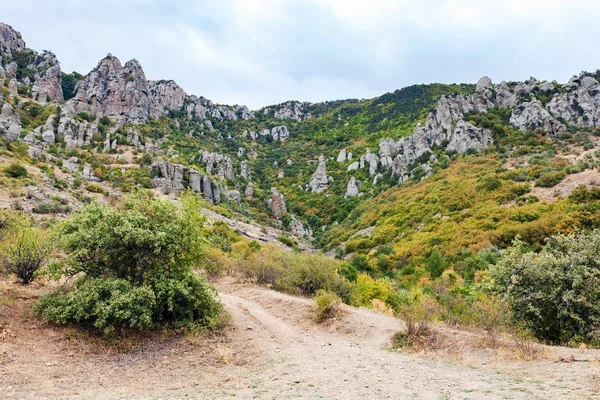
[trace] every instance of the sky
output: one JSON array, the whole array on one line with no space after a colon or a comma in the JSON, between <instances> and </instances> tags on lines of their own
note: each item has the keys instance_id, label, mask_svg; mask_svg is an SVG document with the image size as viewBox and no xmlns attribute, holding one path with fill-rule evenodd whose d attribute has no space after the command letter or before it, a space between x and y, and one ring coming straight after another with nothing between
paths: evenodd
<instances>
[{"instance_id":1,"label":"sky","mask_svg":"<svg viewBox=\"0 0 600 400\"><path fill-rule=\"evenodd\" d=\"M596 29L600 16L600 0L235 0L0 0L0 20L20 31L28 46L38 51L51 50L58 56L63 71L87 74L108 52L116 56L124 63L134 57L141 63L148 79L173 79L189 94L201 95L221 104L246 104L252 109L289 100L320 101L353 98L370 98L416 83L476 83L481 76L488 76L495 82L536 78L563 82L583 70L594 71L600 68L600 29Z\"/></svg>"}]
</instances>

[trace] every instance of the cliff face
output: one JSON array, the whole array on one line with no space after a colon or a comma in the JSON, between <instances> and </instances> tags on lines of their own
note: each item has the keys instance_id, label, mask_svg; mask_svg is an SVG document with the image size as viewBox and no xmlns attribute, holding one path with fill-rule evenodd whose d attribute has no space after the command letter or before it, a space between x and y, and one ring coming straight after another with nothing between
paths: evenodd
<instances>
[{"instance_id":1,"label":"cliff face","mask_svg":"<svg viewBox=\"0 0 600 400\"><path fill-rule=\"evenodd\" d=\"M9 79L9 90L12 97L21 94L29 95L35 100L43 104L52 101L59 101L63 100L61 84L61 72L59 63L54 54L46 51L40 54L33 50L27 48L20 34L9 25L0 22L0 79Z\"/></svg>"}]
</instances>

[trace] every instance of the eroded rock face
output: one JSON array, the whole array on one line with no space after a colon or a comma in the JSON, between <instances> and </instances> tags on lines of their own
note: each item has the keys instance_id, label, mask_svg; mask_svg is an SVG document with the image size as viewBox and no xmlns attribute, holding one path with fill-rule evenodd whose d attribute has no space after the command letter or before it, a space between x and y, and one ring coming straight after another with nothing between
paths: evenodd
<instances>
[{"instance_id":1,"label":"eroded rock face","mask_svg":"<svg viewBox=\"0 0 600 400\"><path fill-rule=\"evenodd\" d=\"M268 202L268 207L272 213L274 218L280 220L285 212L287 214L287 210L283 194L278 192L276 188L271 188L271 196Z\"/></svg>"},{"instance_id":2,"label":"eroded rock face","mask_svg":"<svg viewBox=\"0 0 600 400\"><path fill-rule=\"evenodd\" d=\"M76 96L72 100L76 112L85 112L89 114L95 114L104 115L121 123L142 123L148 120L151 109L150 90L143 69L137 60L133 59L122 66L118 58L108 54L85 78L76 85Z\"/></svg>"},{"instance_id":3,"label":"eroded rock face","mask_svg":"<svg viewBox=\"0 0 600 400\"><path fill-rule=\"evenodd\" d=\"M254 186L253 182L249 182L245 189L244 194L247 199L252 199L254 195Z\"/></svg>"},{"instance_id":4,"label":"eroded rock face","mask_svg":"<svg viewBox=\"0 0 600 400\"><path fill-rule=\"evenodd\" d=\"M271 133L274 141L275 140L284 141L288 139L290 134L288 129L287 126L276 126L271 129Z\"/></svg>"},{"instance_id":5,"label":"eroded rock face","mask_svg":"<svg viewBox=\"0 0 600 400\"><path fill-rule=\"evenodd\" d=\"M152 178L152 187L167 193L178 193L185 188L189 188L194 192L203 194L206 200L214 204L219 204L221 200L221 188L219 184L207 176L203 176L199 171L185 167L181 165L168 162L163 160L154 163L147 168Z\"/></svg>"},{"instance_id":6,"label":"eroded rock face","mask_svg":"<svg viewBox=\"0 0 600 400\"><path fill-rule=\"evenodd\" d=\"M0 45L8 50L8 52L17 51L24 51L26 48L25 43L22 38L20 33L13 29L11 26L4 23L0 23Z\"/></svg>"},{"instance_id":7,"label":"eroded rock face","mask_svg":"<svg viewBox=\"0 0 600 400\"><path fill-rule=\"evenodd\" d=\"M289 227L291 234L299 237L303 237L306 236L310 238L313 234L312 230L307 226L305 227L303 223L295 216L291 214L291 218L290 222Z\"/></svg>"},{"instance_id":8,"label":"eroded rock face","mask_svg":"<svg viewBox=\"0 0 600 400\"><path fill-rule=\"evenodd\" d=\"M287 119L291 119L297 121L301 121L312 118L311 113L305 110L309 103L303 103L296 101L290 101L274 106L262 108L261 112L268 115L272 114L275 118L283 120Z\"/></svg>"},{"instance_id":9,"label":"eroded rock face","mask_svg":"<svg viewBox=\"0 0 600 400\"><path fill-rule=\"evenodd\" d=\"M54 54L50 52L45 51L40 54L33 50L27 48L20 34L9 25L0 22L0 54L6 65L0 65L0 75L4 78L6 77L13 78L9 84L9 90L13 96L18 94L18 87L24 85L31 87L31 95L33 99L43 104L49 101L59 101L63 100L61 81L61 72L59 63ZM28 64L22 68L30 71L17 81L17 64L12 62L13 58L19 54L21 58L26 57Z\"/></svg>"},{"instance_id":10,"label":"eroded rock face","mask_svg":"<svg viewBox=\"0 0 600 400\"><path fill-rule=\"evenodd\" d=\"M1 108L0 115L0 137L5 137L9 140L12 141L20 137L21 129L21 124L19 116L17 113L9 103L4 103Z\"/></svg>"},{"instance_id":11,"label":"eroded rock face","mask_svg":"<svg viewBox=\"0 0 600 400\"><path fill-rule=\"evenodd\" d=\"M360 190L359 188L360 184L361 183L356 181L354 177L351 177L349 182L348 183L346 193L345 195L348 197L354 197L358 196Z\"/></svg>"},{"instance_id":12,"label":"eroded rock face","mask_svg":"<svg viewBox=\"0 0 600 400\"><path fill-rule=\"evenodd\" d=\"M160 80L156 81L150 80L148 83L148 87L150 91L151 102L150 115L154 118L159 118L167 114L171 111L181 110L184 106L187 95L183 89L172 80Z\"/></svg>"},{"instance_id":13,"label":"eroded rock face","mask_svg":"<svg viewBox=\"0 0 600 400\"><path fill-rule=\"evenodd\" d=\"M328 187L328 180L326 168L326 162L325 158L322 154L318 160L318 164L317 168L315 172L312 176L308 184L308 188L310 189L312 193L319 193L326 190Z\"/></svg>"}]
</instances>

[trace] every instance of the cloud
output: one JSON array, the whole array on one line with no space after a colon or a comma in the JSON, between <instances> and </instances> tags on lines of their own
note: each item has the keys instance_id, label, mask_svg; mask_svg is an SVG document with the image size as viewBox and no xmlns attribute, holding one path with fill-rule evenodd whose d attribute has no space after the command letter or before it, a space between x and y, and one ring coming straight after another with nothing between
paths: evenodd
<instances>
[{"instance_id":1,"label":"cloud","mask_svg":"<svg viewBox=\"0 0 600 400\"><path fill-rule=\"evenodd\" d=\"M38 50L47 49L56 52L64 70L87 73L108 51L125 61L137 57L150 79L174 79L189 93L205 96L219 103L246 104L254 108L291 99L318 101L352 97L372 97L410 84L434 82L474 82L485 74L495 81L523 79L533 75L539 78L565 80L575 73L600 67L600 55L596 50L600 34L594 27L600 13L596 0L428 0L221 0L217 2L205 0L130 0L94 2L81 0L21 0L3 5L2 19L21 31L29 46Z\"/></svg>"}]
</instances>

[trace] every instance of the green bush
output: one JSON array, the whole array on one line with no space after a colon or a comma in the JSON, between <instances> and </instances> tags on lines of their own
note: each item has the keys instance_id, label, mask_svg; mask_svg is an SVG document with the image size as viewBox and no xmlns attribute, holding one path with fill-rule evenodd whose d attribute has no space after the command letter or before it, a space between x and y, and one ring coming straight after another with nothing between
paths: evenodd
<instances>
[{"instance_id":1,"label":"green bush","mask_svg":"<svg viewBox=\"0 0 600 400\"><path fill-rule=\"evenodd\" d=\"M328 290L337 294L343 299L348 299L350 292L349 282L338 274L338 268L343 264L338 260L332 259L324 256L300 254L292 253L280 254L280 259L284 268L275 283L276 287L281 290L304 295L312 295L321 289Z\"/></svg>"},{"instance_id":2,"label":"green bush","mask_svg":"<svg viewBox=\"0 0 600 400\"><path fill-rule=\"evenodd\" d=\"M33 280L37 271L44 266L50 257L53 249L52 242L45 232L37 228L26 225L24 220L7 230L2 236L2 241L0 241L0 262L6 273L13 273L20 279L23 284L28 284Z\"/></svg>"},{"instance_id":3,"label":"green bush","mask_svg":"<svg viewBox=\"0 0 600 400\"><path fill-rule=\"evenodd\" d=\"M89 192L103 194L105 194L105 190L100 186L95 184L89 184L85 185L85 190L87 190Z\"/></svg>"},{"instance_id":4,"label":"green bush","mask_svg":"<svg viewBox=\"0 0 600 400\"><path fill-rule=\"evenodd\" d=\"M63 213L67 213L71 211L71 209L68 205L64 205L56 201L48 200L39 203L34 207L32 211L37 214L46 214Z\"/></svg>"},{"instance_id":5,"label":"green bush","mask_svg":"<svg viewBox=\"0 0 600 400\"><path fill-rule=\"evenodd\" d=\"M543 187L552 187L556 185L562 181L566 176L565 172L561 171L557 171L559 172L555 172L543 173L535 182L536 186Z\"/></svg>"},{"instance_id":6,"label":"green bush","mask_svg":"<svg viewBox=\"0 0 600 400\"><path fill-rule=\"evenodd\" d=\"M127 197L123 205L115 208L106 205L90 204L62 223L57 230L67 257L52 272L56 275L72 276L83 273L82 277L71 291L54 293L42 299L35 309L36 315L46 321L64 324L71 322L89 324L107 334L119 328L145 330L163 326L192 329L201 328L215 329L218 325L222 307L216 298L214 292L201 277L194 275L194 269L203 265L204 219L199 215L200 204L192 194L183 194L180 205L150 198L146 195L137 193Z\"/></svg>"},{"instance_id":7,"label":"green bush","mask_svg":"<svg viewBox=\"0 0 600 400\"><path fill-rule=\"evenodd\" d=\"M315 320L320 323L333 318L338 315L340 311L339 307L342 301L338 295L332 292L320 289L316 294L314 298L315 302L313 309L315 313Z\"/></svg>"},{"instance_id":8,"label":"green bush","mask_svg":"<svg viewBox=\"0 0 600 400\"><path fill-rule=\"evenodd\" d=\"M524 321L538 339L553 343L568 343L573 340L600 344L600 233L595 231L591 233L575 233L568 235L559 235L550 237L540 253L531 252L521 241L516 240L511 248L507 249L497 264L490 268L499 291L511 305L514 317L518 320Z\"/></svg>"},{"instance_id":9,"label":"green bush","mask_svg":"<svg viewBox=\"0 0 600 400\"><path fill-rule=\"evenodd\" d=\"M19 164L15 163L14 163L9 166L4 168L4 173L8 176L14 178L20 178L25 177L29 174L28 173L25 167Z\"/></svg>"}]
</instances>

